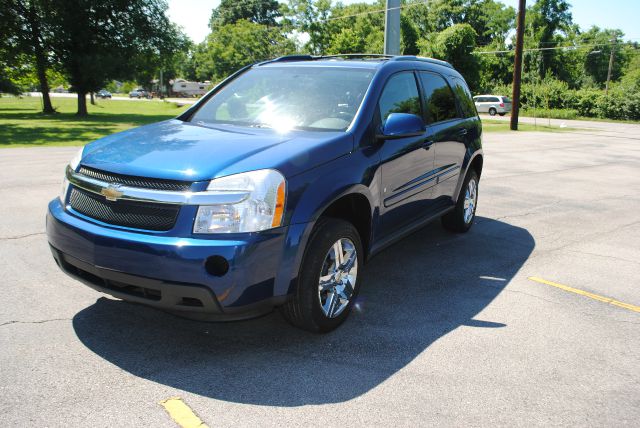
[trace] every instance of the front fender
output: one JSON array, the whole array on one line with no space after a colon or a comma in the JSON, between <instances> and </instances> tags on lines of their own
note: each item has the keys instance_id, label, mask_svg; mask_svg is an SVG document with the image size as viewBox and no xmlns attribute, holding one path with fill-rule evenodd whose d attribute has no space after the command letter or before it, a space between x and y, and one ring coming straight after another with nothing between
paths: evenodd
<instances>
[{"instance_id":1,"label":"front fender","mask_svg":"<svg viewBox=\"0 0 640 428\"><path fill-rule=\"evenodd\" d=\"M289 224L289 234L286 245L289 250L285 252L286 262L282 264L289 271L280 273L278 278L290 278L290 282L278 281L275 288L276 295L289 293L293 291L309 238L318 219L332 203L347 195L354 194L360 194L367 198L372 211L370 215L373 222L377 221L377 210L378 202L375 196L379 194L379 178L375 173L376 158L374 154L367 154L366 150L358 150L322 166L293 177L288 180L290 199L287 203L292 211Z\"/></svg>"}]
</instances>

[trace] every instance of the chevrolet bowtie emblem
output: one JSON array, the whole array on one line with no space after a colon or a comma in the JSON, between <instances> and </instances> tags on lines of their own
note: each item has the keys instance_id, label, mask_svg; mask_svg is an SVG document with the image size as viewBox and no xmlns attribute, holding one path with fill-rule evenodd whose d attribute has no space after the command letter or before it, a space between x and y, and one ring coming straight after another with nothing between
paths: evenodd
<instances>
[{"instance_id":1,"label":"chevrolet bowtie emblem","mask_svg":"<svg viewBox=\"0 0 640 428\"><path fill-rule=\"evenodd\" d=\"M101 194L109 201L117 201L123 194L123 192L119 190L119 186L108 185L110 186L101 190Z\"/></svg>"}]
</instances>

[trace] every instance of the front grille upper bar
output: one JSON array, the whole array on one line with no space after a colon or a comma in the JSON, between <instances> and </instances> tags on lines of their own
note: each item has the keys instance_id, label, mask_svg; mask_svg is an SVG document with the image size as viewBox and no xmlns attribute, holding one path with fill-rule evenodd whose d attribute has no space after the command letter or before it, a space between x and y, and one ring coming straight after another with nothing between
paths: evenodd
<instances>
[{"instance_id":1,"label":"front grille upper bar","mask_svg":"<svg viewBox=\"0 0 640 428\"><path fill-rule=\"evenodd\" d=\"M240 203L248 197L249 192L232 192L210 191L193 192L189 191L182 192L178 191L171 191L137 188L110 183L83 175L75 172L67 166L66 175L67 180L72 184L77 187L96 194L104 196L107 189L114 189L122 193L116 199L121 200L164 204L185 205L207 205L230 204Z\"/></svg>"}]
</instances>

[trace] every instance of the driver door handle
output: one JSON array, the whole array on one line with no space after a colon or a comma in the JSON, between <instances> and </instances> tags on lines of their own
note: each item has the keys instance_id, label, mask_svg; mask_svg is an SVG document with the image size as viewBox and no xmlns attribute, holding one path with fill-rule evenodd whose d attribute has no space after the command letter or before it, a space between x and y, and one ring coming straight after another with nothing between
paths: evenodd
<instances>
[{"instance_id":1,"label":"driver door handle","mask_svg":"<svg viewBox=\"0 0 640 428\"><path fill-rule=\"evenodd\" d=\"M423 142L422 147L423 149L428 150L430 149L434 142L434 140L430 139L428 139Z\"/></svg>"}]
</instances>

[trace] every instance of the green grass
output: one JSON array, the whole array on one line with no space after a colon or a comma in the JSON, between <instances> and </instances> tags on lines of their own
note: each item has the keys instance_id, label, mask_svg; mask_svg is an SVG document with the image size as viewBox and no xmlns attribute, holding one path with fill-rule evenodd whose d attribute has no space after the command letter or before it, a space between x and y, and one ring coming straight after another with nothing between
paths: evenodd
<instances>
[{"instance_id":1,"label":"green grass","mask_svg":"<svg viewBox=\"0 0 640 428\"><path fill-rule=\"evenodd\" d=\"M569 109L523 109L519 111L521 116L544 118L563 119L568 120L575 120L580 118L577 110ZM588 117L583 119L588 120Z\"/></svg>"},{"instance_id":2,"label":"green grass","mask_svg":"<svg viewBox=\"0 0 640 428\"><path fill-rule=\"evenodd\" d=\"M561 132L576 131L576 128L561 128L557 126L539 125L536 126L532 124L519 123L518 127L518 131L527 131L550 132ZM486 119L482 119L483 132L510 132L510 122L506 121Z\"/></svg>"},{"instance_id":3,"label":"green grass","mask_svg":"<svg viewBox=\"0 0 640 428\"><path fill-rule=\"evenodd\" d=\"M107 135L134 127L175 117L186 109L173 103L157 101L136 101L98 100L96 105L88 105L89 116L85 118L75 117L76 105L76 98L52 98L52 102L57 111L55 115L42 115L41 110L41 99L37 97L25 97L21 99L13 97L1 97L0 102L0 148L13 147L56 146L67 146L82 145Z\"/></svg>"}]
</instances>

